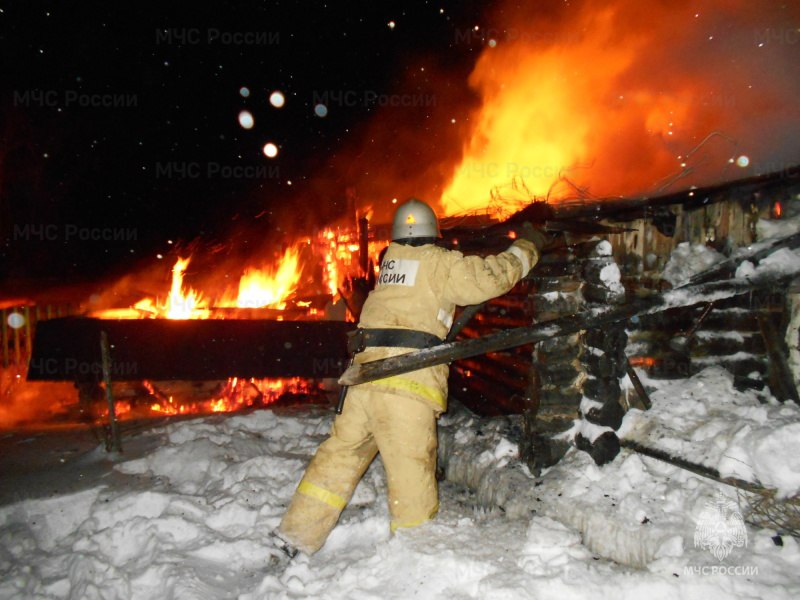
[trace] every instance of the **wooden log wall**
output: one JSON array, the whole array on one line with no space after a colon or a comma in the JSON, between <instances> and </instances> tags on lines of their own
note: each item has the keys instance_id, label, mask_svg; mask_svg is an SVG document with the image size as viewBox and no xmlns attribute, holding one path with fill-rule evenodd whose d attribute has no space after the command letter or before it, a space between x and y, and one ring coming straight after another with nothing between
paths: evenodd
<instances>
[{"instance_id":1,"label":"wooden log wall","mask_svg":"<svg viewBox=\"0 0 800 600\"><path fill-rule=\"evenodd\" d=\"M763 390L769 369L766 346L758 320L758 314L767 311L776 322L782 322L783 301L776 298L754 298L746 296L717 303L684 348L676 348L675 338L690 330L700 317L704 308L680 309L637 319L629 324L630 340L628 351L637 367L645 369L651 377L666 378L688 377L711 365L720 365L731 371L737 388ZM673 250L681 243L704 244L726 255L730 254L734 249L757 241L756 223L759 219L772 217L776 197L751 195L702 205L674 205L669 208L676 218L672 236L665 235L648 219L639 219L628 224L634 231L609 236L623 275L623 281L630 294L668 286L660 277Z\"/></svg>"},{"instance_id":2,"label":"wooden log wall","mask_svg":"<svg viewBox=\"0 0 800 600\"><path fill-rule=\"evenodd\" d=\"M729 368L739 389L766 390L765 383L775 377L768 357L770 342L764 338L765 316L780 334L786 331L785 303L777 298L740 297L715 304L700 326L695 326L704 308L681 309L644 317L628 323L541 342L534 349L526 348L454 364L452 392L481 414L521 413L524 417L521 455L534 473L558 461L563 450L548 435L566 429L576 417L616 429L625 410L620 406L619 378L624 375L629 354L654 377L684 378L712 364ZM670 286L661 276L672 253L679 243L705 244L726 255L736 248L757 241L757 220L775 215L776 200L787 203L800 191L794 184L756 191L749 188L721 188L706 195L689 191L675 195L675 204L663 203L618 220L607 215L600 223L624 227L631 231L606 235L613 249L613 257L588 256L596 242L546 256L528 278L507 297L492 301L464 334L474 337L493 331L493 327L513 327L574 313L595 303L615 304L635 295ZM613 430L594 440L574 439L574 443L600 463L612 459L620 447ZM626 295L609 291L600 273L604 267L614 262L619 266ZM674 338L691 331L692 335L685 346L675 346ZM800 365L800 353L795 350L794 362Z\"/></svg>"},{"instance_id":3,"label":"wooden log wall","mask_svg":"<svg viewBox=\"0 0 800 600\"><path fill-rule=\"evenodd\" d=\"M457 361L451 366L450 393L459 399L475 412L485 415L518 414L523 413L529 405L531 396L531 344L470 359ZM529 297L534 287L532 281L526 280L521 282L505 296L492 300L465 326L460 335L459 339L476 338L501 329L533 323L533 306Z\"/></svg>"},{"instance_id":4,"label":"wooden log wall","mask_svg":"<svg viewBox=\"0 0 800 600\"><path fill-rule=\"evenodd\" d=\"M615 323L604 327L588 329L583 333L583 365L587 375L583 388L582 416L589 422L616 430L621 424L624 411L620 404L621 392L620 379L626 375L627 361L626 352L627 336L625 323ZM619 269L612 256L610 244L602 242L595 246L585 263L583 271L584 285L583 291L587 309L624 304L626 300L626 292L620 281Z\"/></svg>"}]
</instances>

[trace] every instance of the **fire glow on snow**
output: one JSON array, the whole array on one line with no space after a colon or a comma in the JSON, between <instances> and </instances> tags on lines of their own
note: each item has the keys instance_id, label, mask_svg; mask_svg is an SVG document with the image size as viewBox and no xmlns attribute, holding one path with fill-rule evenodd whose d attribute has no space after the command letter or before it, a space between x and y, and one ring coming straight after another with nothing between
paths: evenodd
<instances>
[{"instance_id":1,"label":"fire glow on snow","mask_svg":"<svg viewBox=\"0 0 800 600\"><path fill-rule=\"evenodd\" d=\"M514 433L521 426L517 418L479 419L455 405L440 423L440 460L449 480L441 485L441 514L425 526L389 536L385 475L379 459L370 467L324 549L313 557L300 556L283 571L270 572L265 565L274 549L267 535L278 523L309 458L330 427L331 411L258 411L248 415L202 418L155 428L128 441L126 454L114 464L99 449L78 460L85 471L107 469L107 476L75 493L19 501L0 509L0 598L353 598L614 598L707 598L710 589L723 598L795 598L799 593L800 549L794 539L783 535L780 546L773 542L774 531L747 527L748 543L721 562L705 549L693 547L693 535L707 502L720 490L737 501L732 489L625 450L613 463L599 469L586 454L574 450L536 482L518 460ZM800 438L794 431L800 412L793 403L761 405L754 394L736 392L726 371L715 367L654 392L651 413L630 412L624 426L632 437L736 474L726 464L748 465L753 476L790 494L800 488ZM55 466L46 483L60 486ZM776 424L771 439L764 435L768 423ZM475 507L504 507L483 513ZM730 572L711 572L722 565Z\"/></svg>"}]
</instances>

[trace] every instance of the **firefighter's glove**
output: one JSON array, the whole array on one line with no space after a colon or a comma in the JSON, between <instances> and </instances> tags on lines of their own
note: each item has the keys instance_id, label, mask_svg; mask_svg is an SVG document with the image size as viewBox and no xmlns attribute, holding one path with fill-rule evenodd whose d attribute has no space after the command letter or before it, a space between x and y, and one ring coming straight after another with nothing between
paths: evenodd
<instances>
[{"instance_id":1,"label":"firefighter's glove","mask_svg":"<svg viewBox=\"0 0 800 600\"><path fill-rule=\"evenodd\" d=\"M551 235L536 228L529 222L525 221L517 230L517 234L521 239L525 239L532 242L540 253L547 246L552 242L552 237Z\"/></svg>"}]
</instances>

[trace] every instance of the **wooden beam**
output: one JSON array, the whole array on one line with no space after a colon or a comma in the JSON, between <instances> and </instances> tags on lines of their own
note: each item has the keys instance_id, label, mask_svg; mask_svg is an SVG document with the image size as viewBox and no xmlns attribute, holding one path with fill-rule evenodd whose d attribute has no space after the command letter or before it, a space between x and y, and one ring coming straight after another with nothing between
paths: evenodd
<instances>
[{"instance_id":1,"label":"wooden beam","mask_svg":"<svg viewBox=\"0 0 800 600\"><path fill-rule=\"evenodd\" d=\"M171 320L167 319L109 320L69 317L44 321L38 323L28 375L28 380L55 381L98 382L102 380L102 362L98 342L100 331L106 331L114 354L111 375L112 381L165 380L184 380L203 381L224 379L235 376L249 378L288 377L337 378L347 365L346 333L355 326L351 323L332 321L213 320Z\"/></svg>"}]
</instances>

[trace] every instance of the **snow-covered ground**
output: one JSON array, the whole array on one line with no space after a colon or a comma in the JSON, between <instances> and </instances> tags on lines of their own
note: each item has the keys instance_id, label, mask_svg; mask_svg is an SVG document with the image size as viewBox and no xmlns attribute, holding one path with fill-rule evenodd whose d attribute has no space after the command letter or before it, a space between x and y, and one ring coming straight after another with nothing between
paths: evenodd
<instances>
[{"instance_id":1,"label":"snow-covered ground","mask_svg":"<svg viewBox=\"0 0 800 600\"><path fill-rule=\"evenodd\" d=\"M310 456L328 431L333 411L318 409L261 410L247 415L206 417L157 426L126 437L124 454L113 459L98 448L78 456L49 450L52 465L31 500L21 488L18 500L0 507L0 598L198 598L499 598L704 598L800 598L800 549L795 538L746 525L746 545L734 546L721 561L693 540L719 490L735 503L739 500L733 489L624 449L612 464L598 468L586 454L573 450L537 481L517 459L515 440L520 427L516 418L479 419L456 405L440 424L441 462L450 480L441 485L441 512L434 522L390 536L384 473L379 459L371 466L323 550L311 557L299 556L283 571L269 571L268 558L274 551L268 533L276 526ZM622 429L631 438L742 477L755 477L791 495L800 485L798 406L760 404L753 394L736 392L726 371L713 367L686 381L651 382L654 406L648 413L630 412ZM35 450L36 440L17 437L5 440Z\"/></svg>"},{"instance_id":2,"label":"snow-covered ground","mask_svg":"<svg viewBox=\"0 0 800 600\"><path fill-rule=\"evenodd\" d=\"M748 496L727 486L624 449L611 464L598 468L589 456L574 449L537 480L518 459L519 418L480 419L454 403L440 423L440 464L447 478L440 487L440 515L426 525L390 536L385 476L379 459L371 466L324 548L312 557L300 555L283 570L268 566L275 549L268 533L276 527L311 455L329 430L334 411L317 407L268 410L160 423L127 431L123 455L109 456L85 432L36 435L23 432L0 434L0 598L138 599L385 598L557 598L561 599L800 598L800 548L796 539L782 532L746 525ZM699 463L724 475L762 483L788 498L800 493L800 409L792 403L761 402L754 392L737 392L728 371L713 365L690 379L675 381L644 380L652 393L653 409L629 411L619 432L622 438ZM675 255L670 267L676 283L720 259L688 245ZM798 254L784 251L757 268L797 269ZM739 269L742 278L758 270L749 264Z\"/></svg>"}]
</instances>

